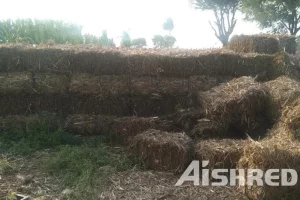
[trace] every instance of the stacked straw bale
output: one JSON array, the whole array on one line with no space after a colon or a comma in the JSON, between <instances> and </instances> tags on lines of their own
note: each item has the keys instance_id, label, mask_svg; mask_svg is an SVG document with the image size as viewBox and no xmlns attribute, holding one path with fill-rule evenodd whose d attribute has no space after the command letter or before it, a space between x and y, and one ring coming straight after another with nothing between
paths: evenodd
<instances>
[{"instance_id":1,"label":"stacked straw bale","mask_svg":"<svg viewBox=\"0 0 300 200\"><path fill-rule=\"evenodd\" d=\"M269 119L265 117L266 110L270 102L270 95L266 87L261 84L256 82L253 78L247 77L241 77L230 81L214 88L206 92L200 93L199 97L204 110L206 111L206 118L210 120L218 123L225 128L225 132L229 128L234 130L243 134L248 131L252 131L253 128L258 129L263 127L267 123Z\"/></svg>"},{"instance_id":2,"label":"stacked straw bale","mask_svg":"<svg viewBox=\"0 0 300 200\"><path fill-rule=\"evenodd\" d=\"M290 54L295 54L297 50L296 36L295 38L295 36L287 35L277 35L277 36L279 39L279 41L281 49Z\"/></svg>"},{"instance_id":3,"label":"stacked straw bale","mask_svg":"<svg viewBox=\"0 0 300 200\"><path fill-rule=\"evenodd\" d=\"M253 53L253 52L257 53L268 54L274 54L280 51L280 49L279 40L275 37L271 35L238 35L240 36L234 35L236 36L233 36L229 43L228 48L237 52L249 53Z\"/></svg>"},{"instance_id":4,"label":"stacked straw bale","mask_svg":"<svg viewBox=\"0 0 300 200\"><path fill-rule=\"evenodd\" d=\"M67 75L58 74L42 73L38 73L33 75L33 86L35 90L36 93L41 94L63 94L68 92L70 83L69 78Z\"/></svg>"},{"instance_id":5,"label":"stacked straw bale","mask_svg":"<svg viewBox=\"0 0 300 200\"><path fill-rule=\"evenodd\" d=\"M276 138L272 139L266 140L259 142L251 142L246 145L242 156L240 160L238 165L240 169L260 169L264 171L264 172L269 169L295 169L299 174L300 170L300 153L299 142ZM300 186L299 182L294 186L269 186L266 184L263 186L252 185L254 186L246 185L244 191L250 199L258 200L262 199L271 200L296 200L300 198ZM280 174L278 175L282 178ZM247 181L247 176L245 178Z\"/></svg>"},{"instance_id":6,"label":"stacked straw bale","mask_svg":"<svg viewBox=\"0 0 300 200\"><path fill-rule=\"evenodd\" d=\"M286 76L281 76L274 80L273 80L263 83L264 86L268 87L271 95L272 99L269 110L270 118L272 118L274 122L275 121L280 118L283 109L287 106L291 105L291 103L295 101L299 96L300 98L300 86L299 82Z\"/></svg>"},{"instance_id":7,"label":"stacked straw bale","mask_svg":"<svg viewBox=\"0 0 300 200\"><path fill-rule=\"evenodd\" d=\"M262 55L254 54L244 55L225 50L188 50L190 51L176 49L170 50L120 49L108 49L96 47L59 45L50 47L46 46L40 46L0 45L0 57L4 58L0 60L0 72L13 72L28 71L38 73L57 73L66 75L72 73L86 73L97 76L108 75L122 76L123 75L137 76L166 77L188 78L195 75L234 76L255 76L262 71L266 71L266 79L270 78L274 75L273 64L273 57L269 55Z\"/></svg>"},{"instance_id":8,"label":"stacked straw bale","mask_svg":"<svg viewBox=\"0 0 300 200\"><path fill-rule=\"evenodd\" d=\"M24 73L16 72L14 73L1 73L0 76L0 93L3 95L21 94L25 93L26 94L32 94L34 91L32 85L32 74L28 72L22 72Z\"/></svg>"},{"instance_id":9,"label":"stacked straw bale","mask_svg":"<svg viewBox=\"0 0 300 200\"><path fill-rule=\"evenodd\" d=\"M212 139L214 140L203 140L196 143L195 148L195 159L200 161L209 161L207 168L212 169L232 169L236 168L236 166L243 152L243 148L245 144L245 141L241 140L225 139L220 140L216 140Z\"/></svg>"},{"instance_id":10,"label":"stacked straw bale","mask_svg":"<svg viewBox=\"0 0 300 200\"><path fill-rule=\"evenodd\" d=\"M193 159L193 155L194 149L193 142L188 136L183 133L175 133L165 132L151 129L147 131L140 134L135 137L130 146L131 151L147 169L159 170L176 172L182 172Z\"/></svg>"}]
</instances>

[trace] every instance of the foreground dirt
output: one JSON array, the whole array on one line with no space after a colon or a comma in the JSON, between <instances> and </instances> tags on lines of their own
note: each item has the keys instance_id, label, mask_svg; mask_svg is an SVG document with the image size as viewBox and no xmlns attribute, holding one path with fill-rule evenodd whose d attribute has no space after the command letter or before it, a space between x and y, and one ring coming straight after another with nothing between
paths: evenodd
<instances>
[{"instance_id":1,"label":"foreground dirt","mask_svg":"<svg viewBox=\"0 0 300 200\"><path fill-rule=\"evenodd\" d=\"M133 199L146 200L195 200L213 200L218 199L239 200L248 199L236 190L238 188L228 187L198 187L189 185L185 185L181 187L176 187L174 186L179 177L169 173L148 171L144 171L139 169L134 169L114 174L110 177L111 183L106 188L102 188L97 191L97 187L95 189L99 195L90 199L94 199L115 200L120 199L129 200ZM31 197L28 199L43 200L51 200L70 199L67 194L73 190L71 189L66 189L60 184L60 180L47 174L40 168L41 160L47 156L51 156L51 153L47 152L40 152L28 158L8 158L4 156L0 157L1 161L9 163L4 173L2 173L0 180L0 199L11 199L8 197L15 193L25 195Z\"/></svg>"}]
</instances>

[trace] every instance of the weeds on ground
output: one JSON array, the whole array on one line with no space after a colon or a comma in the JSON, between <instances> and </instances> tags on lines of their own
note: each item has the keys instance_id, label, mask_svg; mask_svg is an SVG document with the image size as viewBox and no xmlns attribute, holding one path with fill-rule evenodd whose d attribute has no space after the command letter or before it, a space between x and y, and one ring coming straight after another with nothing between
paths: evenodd
<instances>
[{"instance_id":1,"label":"weeds on ground","mask_svg":"<svg viewBox=\"0 0 300 200\"><path fill-rule=\"evenodd\" d=\"M66 198L73 199L92 199L97 198L97 194L101 193L101 189L111 184L109 177L114 173L132 168L135 162L120 148L114 148L109 145L109 139L105 137L94 137L85 139L68 133L61 128L51 129L44 123L35 123L25 127L17 127L0 132L0 154L10 157L26 157L37 151L43 151L48 148L49 156L45 156L37 167L59 180L59 184L62 190L69 188L73 192ZM5 173L11 169L11 164L4 159L0 159L0 174Z\"/></svg>"}]
</instances>

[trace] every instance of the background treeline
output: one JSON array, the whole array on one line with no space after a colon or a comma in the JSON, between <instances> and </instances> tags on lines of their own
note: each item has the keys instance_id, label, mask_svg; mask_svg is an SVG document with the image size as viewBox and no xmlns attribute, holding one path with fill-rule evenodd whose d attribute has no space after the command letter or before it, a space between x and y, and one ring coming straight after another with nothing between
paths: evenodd
<instances>
[{"instance_id":1,"label":"background treeline","mask_svg":"<svg viewBox=\"0 0 300 200\"><path fill-rule=\"evenodd\" d=\"M94 35L88 34L82 35L82 26L57 20L45 20L29 19L25 19L11 20L9 19L0 21L0 43L20 43L39 44L43 43L54 44L91 44L98 45L106 47L115 47L116 45L113 39L108 37L107 31L103 31L100 37ZM164 48L173 47L176 41L175 37L171 36L171 32L174 27L173 21L170 17L163 25L164 30L168 31L170 33L164 36L160 35L155 35L152 40L155 48ZM147 46L146 39L141 37L132 39L131 38L128 32L123 32L122 38L120 44L121 47L126 47L141 48Z\"/></svg>"}]
</instances>

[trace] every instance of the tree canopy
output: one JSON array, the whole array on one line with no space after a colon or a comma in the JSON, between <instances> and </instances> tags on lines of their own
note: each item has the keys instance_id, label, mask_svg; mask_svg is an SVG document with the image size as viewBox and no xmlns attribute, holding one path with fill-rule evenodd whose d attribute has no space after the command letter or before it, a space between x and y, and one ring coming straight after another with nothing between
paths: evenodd
<instances>
[{"instance_id":1,"label":"tree canopy","mask_svg":"<svg viewBox=\"0 0 300 200\"><path fill-rule=\"evenodd\" d=\"M172 36L165 36L159 35L155 35L152 40L155 47L158 48L169 48L173 47L176 41L176 38Z\"/></svg>"},{"instance_id":2,"label":"tree canopy","mask_svg":"<svg viewBox=\"0 0 300 200\"><path fill-rule=\"evenodd\" d=\"M220 40L224 47L228 44L229 38L232 33L233 32L237 22L236 15L236 13L239 7L240 1L241 0L190 0L191 4L197 9L206 10L210 10L214 12L216 22L215 20L212 24L212 22L209 22L211 26L215 33L215 36Z\"/></svg>"},{"instance_id":3,"label":"tree canopy","mask_svg":"<svg viewBox=\"0 0 300 200\"><path fill-rule=\"evenodd\" d=\"M172 18L168 18L164 23L163 25L163 29L168 31L171 32L174 28L174 23Z\"/></svg>"},{"instance_id":4,"label":"tree canopy","mask_svg":"<svg viewBox=\"0 0 300 200\"><path fill-rule=\"evenodd\" d=\"M242 0L242 10L246 15L246 19L252 21L257 21L261 28L271 28L275 32L284 33L288 32L292 35L296 35L300 29L300 0Z\"/></svg>"}]
</instances>

